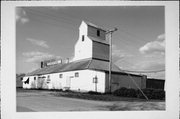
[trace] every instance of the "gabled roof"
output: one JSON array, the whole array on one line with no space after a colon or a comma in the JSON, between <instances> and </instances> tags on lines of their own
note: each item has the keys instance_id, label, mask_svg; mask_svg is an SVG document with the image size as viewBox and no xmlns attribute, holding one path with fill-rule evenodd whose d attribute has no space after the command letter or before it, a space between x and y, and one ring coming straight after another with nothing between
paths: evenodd
<instances>
[{"instance_id":1,"label":"gabled roof","mask_svg":"<svg viewBox=\"0 0 180 119\"><path fill-rule=\"evenodd\" d=\"M90 26L100 29L104 31L106 31L106 29L102 27L96 25L87 21L82 21L85 23Z\"/></svg>"},{"instance_id":2,"label":"gabled roof","mask_svg":"<svg viewBox=\"0 0 180 119\"><path fill-rule=\"evenodd\" d=\"M94 70L107 71L109 71L109 62L106 61L96 60L93 59L91 62L91 63L88 68ZM121 72L121 70L114 64L112 64L112 72Z\"/></svg>"},{"instance_id":3,"label":"gabled roof","mask_svg":"<svg viewBox=\"0 0 180 119\"><path fill-rule=\"evenodd\" d=\"M88 69L93 70L103 71L108 72L109 70L109 62L99 60L91 59L87 59L85 60L81 60L72 62L65 64L60 64L49 66L44 68L38 69L30 73L26 74L26 76L42 75L45 74L57 73L69 71L82 70ZM114 73L118 73L126 75L128 74L126 73L121 70L114 64L112 64L112 72ZM136 76L141 76L139 75L138 75L130 74Z\"/></svg>"},{"instance_id":4,"label":"gabled roof","mask_svg":"<svg viewBox=\"0 0 180 119\"><path fill-rule=\"evenodd\" d=\"M106 71L110 70L107 68L109 67L108 62L99 60L89 59L84 60L76 61L65 64L60 64L54 65L39 69L36 70L27 74L26 75L26 76L39 75L53 73L55 73L69 71L79 70L90 69L95 70ZM112 71L114 72L118 72L120 71L114 64L112 67Z\"/></svg>"},{"instance_id":5,"label":"gabled roof","mask_svg":"<svg viewBox=\"0 0 180 119\"><path fill-rule=\"evenodd\" d=\"M27 74L29 76L36 75L47 74L52 73L56 73L65 71L78 70L86 69L87 64L88 66L89 60L84 60L86 61L76 62L72 62L65 64L58 64L50 66L49 66L39 69L36 70Z\"/></svg>"}]
</instances>

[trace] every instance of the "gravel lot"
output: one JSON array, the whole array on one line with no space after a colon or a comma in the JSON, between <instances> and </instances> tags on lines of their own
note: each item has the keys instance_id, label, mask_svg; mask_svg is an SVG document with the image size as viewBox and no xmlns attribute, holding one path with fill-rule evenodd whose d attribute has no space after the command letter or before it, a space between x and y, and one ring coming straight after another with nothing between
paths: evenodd
<instances>
[{"instance_id":1,"label":"gravel lot","mask_svg":"<svg viewBox=\"0 0 180 119\"><path fill-rule=\"evenodd\" d=\"M98 101L79 99L63 97L57 97L53 95L52 96L52 91L31 91L31 89L28 93L28 91L21 92L23 91L18 91L17 94L17 111L19 112L23 112L42 111L106 111L115 111L122 110L120 111L135 110L165 110L165 102L163 101L147 101L149 102L143 101Z\"/></svg>"}]
</instances>

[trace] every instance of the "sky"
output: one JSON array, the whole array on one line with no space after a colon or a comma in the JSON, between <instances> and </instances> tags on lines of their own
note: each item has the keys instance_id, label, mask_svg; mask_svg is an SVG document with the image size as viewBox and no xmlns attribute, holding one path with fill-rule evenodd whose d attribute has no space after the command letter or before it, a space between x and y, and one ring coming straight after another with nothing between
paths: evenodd
<instances>
[{"instance_id":1,"label":"sky","mask_svg":"<svg viewBox=\"0 0 180 119\"><path fill-rule=\"evenodd\" d=\"M156 6L95 6L91 6L82 7L84 6L68 7L63 6L59 7L17 7L16 10L16 70L17 73L25 73L30 72L40 67L40 61L48 59L64 59L68 58L72 59L74 55L74 46L78 39L79 31L79 27L83 19L84 20L102 27L108 30L117 27L118 31L114 32L112 38L113 42L112 49L113 63L115 64L123 70L143 72L156 71L162 70L162 72L148 73L148 77L164 79L165 75L163 71L165 68L165 30L164 7Z\"/></svg>"}]
</instances>

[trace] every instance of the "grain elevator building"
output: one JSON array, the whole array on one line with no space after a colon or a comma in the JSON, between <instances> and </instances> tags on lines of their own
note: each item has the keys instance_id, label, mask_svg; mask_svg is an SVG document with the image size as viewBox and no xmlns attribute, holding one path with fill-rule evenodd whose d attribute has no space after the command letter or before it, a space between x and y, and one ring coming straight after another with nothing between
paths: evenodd
<instances>
[{"instance_id":1,"label":"grain elevator building","mask_svg":"<svg viewBox=\"0 0 180 119\"><path fill-rule=\"evenodd\" d=\"M122 87L132 88L137 89L137 86L141 88L141 89L146 88L146 76L131 74L126 73L121 70L114 64L112 64L112 76L111 74L112 79L109 85L109 59L110 54L109 52L110 46L108 41L106 38L106 30L100 27L88 22L82 21L82 22L79 28L79 38L75 45L74 53L74 57L72 61L66 63L62 63L62 61L56 61L51 62L49 66L42 63L41 68L27 74L23 79L23 88L36 88L59 89L67 89L81 91L95 91L104 93L110 91L108 86L111 85L111 92Z\"/></svg>"}]
</instances>

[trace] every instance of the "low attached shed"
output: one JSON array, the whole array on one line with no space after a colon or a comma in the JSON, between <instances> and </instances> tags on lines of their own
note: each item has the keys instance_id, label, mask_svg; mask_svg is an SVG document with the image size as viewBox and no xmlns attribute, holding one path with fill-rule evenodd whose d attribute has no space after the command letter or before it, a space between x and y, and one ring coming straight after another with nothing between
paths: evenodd
<instances>
[{"instance_id":1,"label":"low attached shed","mask_svg":"<svg viewBox=\"0 0 180 119\"><path fill-rule=\"evenodd\" d=\"M145 76L130 74L125 73L121 72L113 72L111 76L112 81L111 82L111 92L112 92L123 87L135 89L139 89L138 88L142 89L146 88L146 78ZM106 74L106 78L107 84L108 84L109 75L108 71ZM108 91L108 85L107 86L106 84L106 88Z\"/></svg>"},{"instance_id":2,"label":"low attached shed","mask_svg":"<svg viewBox=\"0 0 180 119\"><path fill-rule=\"evenodd\" d=\"M148 78L146 84L146 88L159 89L160 89L164 90L165 80L161 79L156 79Z\"/></svg>"},{"instance_id":3,"label":"low attached shed","mask_svg":"<svg viewBox=\"0 0 180 119\"><path fill-rule=\"evenodd\" d=\"M24 74L16 74L16 87L18 88L22 88L23 84L22 79L23 81L23 77L26 75Z\"/></svg>"}]
</instances>

